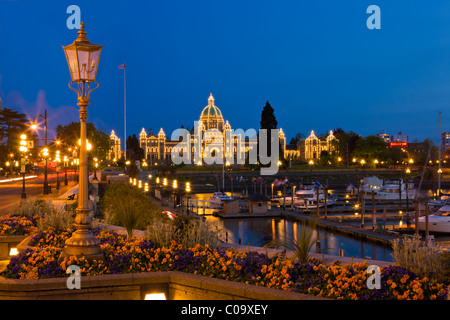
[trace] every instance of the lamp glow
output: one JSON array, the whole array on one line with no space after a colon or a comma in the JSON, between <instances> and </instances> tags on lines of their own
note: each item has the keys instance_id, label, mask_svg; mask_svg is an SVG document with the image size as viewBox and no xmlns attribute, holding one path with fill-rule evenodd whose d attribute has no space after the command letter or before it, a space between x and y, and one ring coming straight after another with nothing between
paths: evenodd
<instances>
[{"instance_id":1,"label":"lamp glow","mask_svg":"<svg viewBox=\"0 0 450 320\"><path fill-rule=\"evenodd\" d=\"M143 300L166 300L165 294L163 293L150 293L145 295L145 299Z\"/></svg>"}]
</instances>

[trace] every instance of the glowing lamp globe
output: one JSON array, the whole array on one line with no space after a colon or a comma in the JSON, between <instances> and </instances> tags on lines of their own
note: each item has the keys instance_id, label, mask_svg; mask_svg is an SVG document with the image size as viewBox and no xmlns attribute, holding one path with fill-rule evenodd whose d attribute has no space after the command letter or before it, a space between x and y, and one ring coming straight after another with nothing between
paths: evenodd
<instances>
[{"instance_id":1,"label":"glowing lamp globe","mask_svg":"<svg viewBox=\"0 0 450 320\"><path fill-rule=\"evenodd\" d=\"M84 23L82 22L80 26L80 30L78 32L78 38L71 44L62 48L64 49L70 72L72 80L72 82L95 82L98 66L102 45L96 45L91 43L86 36L86 32L84 29Z\"/></svg>"}]
</instances>

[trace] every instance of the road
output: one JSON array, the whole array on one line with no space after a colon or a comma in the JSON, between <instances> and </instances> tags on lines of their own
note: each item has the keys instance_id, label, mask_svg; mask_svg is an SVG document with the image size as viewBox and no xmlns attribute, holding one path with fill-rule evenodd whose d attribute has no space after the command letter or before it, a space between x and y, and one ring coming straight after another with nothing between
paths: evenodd
<instances>
[{"instance_id":1,"label":"road","mask_svg":"<svg viewBox=\"0 0 450 320\"><path fill-rule=\"evenodd\" d=\"M68 186L64 186L64 173L59 173L60 186L60 190L56 191L57 179L57 173L52 173L48 174L48 183L51 188L52 193L48 196L43 196L43 189L44 175L33 178L26 179L25 191L28 199L38 198L41 199L45 199L49 197L54 197L65 192L76 184L76 180L77 174L71 172L67 172L68 180ZM6 182L0 179L0 215L8 214L8 208L21 200L22 188L22 180Z\"/></svg>"}]
</instances>

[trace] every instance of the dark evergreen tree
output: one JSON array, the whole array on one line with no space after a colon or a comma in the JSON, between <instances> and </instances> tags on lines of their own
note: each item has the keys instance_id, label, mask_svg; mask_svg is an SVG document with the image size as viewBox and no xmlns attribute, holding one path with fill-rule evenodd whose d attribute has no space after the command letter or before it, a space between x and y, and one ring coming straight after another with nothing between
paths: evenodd
<instances>
[{"instance_id":1,"label":"dark evergreen tree","mask_svg":"<svg viewBox=\"0 0 450 320\"><path fill-rule=\"evenodd\" d=\"M143 158L144 160L145 154L144 150L140 147L140 144L138 139L134 133L133 136L128 136L126 143L126 152L127 160L138 160L142 161Z\"/></svg>"},{"instance_id":2,"label":"dark evergreen tree","mask_svg":"<svg viewBox=\"0 0 450 320\"><path fill-rule=\"evenodd\" d=\"M270 105L269 101L267 101L262 111L261 116L261 122L260 120L261 129L267 129L267 154L270 155L272 154L272 150L271 145L272 147L273 142L271 138L271 130L276 129L278 124L273 107ZM279 160L283 162L284 160L284 156L282 152L281 144L279 144ZM258 155L260 151L260 140L258 136ZM277 136L276 139L280 139Z\"/></svg>"},{"instance_id":3,"label":"dark evergreen tree","mask_svg":"<svg viewBox=\"0 0 450 320\"><path fill-rule=\"evenodd\" d=\"M28 120L26 115L15 110L6 107L0 110L0 140L6 139L6 147L8 152L12 152L16 150L19 143L20 138L20 134L27 128L27 124L26 124Z\"/></svg>"},{"instance_id":4,"label":"dark evergreen tree","mask_svg":"<svg viewBox=\"0 0 450 320\"><path fill-rule=\"evenodd\" d=\"M261 122L260 120L261 129L276 129L278 124L274 113L274 110L268 101L267 101L265 105L261 114Z\"/></svg>"}]
</instances>

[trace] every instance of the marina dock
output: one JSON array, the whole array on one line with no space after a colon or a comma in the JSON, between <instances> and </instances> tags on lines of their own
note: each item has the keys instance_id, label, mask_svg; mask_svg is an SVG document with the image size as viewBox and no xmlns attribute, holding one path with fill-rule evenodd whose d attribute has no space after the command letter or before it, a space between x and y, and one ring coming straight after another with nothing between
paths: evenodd
<instances>
[{"instance_id":1,"label":"marina dock","mask_svg":"<svg viewBox=\"0 0 450 320\"><path fill-rule=\"evenodd\" d=\"M329 219L318 218L310 214L306 214L298 212L289 211L285 210L276 210L280 212L281 216L284 218L316 223L318 227L322 228L336 232L347 234L353 237L368 240L374 241L385 245L389 245L391 241L397 239L401 233L394 231L386 231L380 232L376 231L372 231L372 228L361 228L347 224L343 224Z\"/></svg>"}]
</instances>

